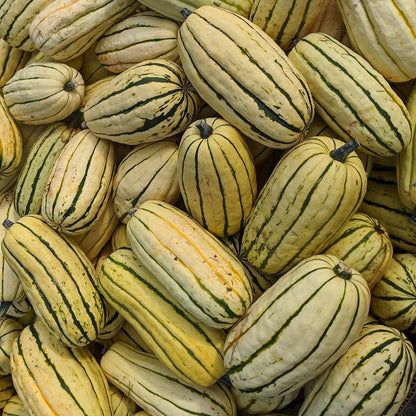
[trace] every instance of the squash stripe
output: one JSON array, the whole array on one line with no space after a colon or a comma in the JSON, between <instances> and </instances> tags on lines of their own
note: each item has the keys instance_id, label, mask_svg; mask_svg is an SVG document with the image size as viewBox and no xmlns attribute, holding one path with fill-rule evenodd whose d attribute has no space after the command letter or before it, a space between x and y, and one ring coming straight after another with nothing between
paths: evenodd
<instances>
[{"instance_id":1,"label":"squash stripe","mask_svg":"<svg viewBox=\"0 0 416 416\"><path fill-rule=\"evenodd\" d=\"M189 242L191 247L195 250L197 254L203 258L206 263L212 266L213 270L216 270L215 266L209 260L203 253L198 246L193 243L185 234L173 224L169 222L165 218L156 213L147 209L140 208L156 217L162 221L167 223L170 228L176 231L181 237ZM211 234L207 230L203 230L209 241L204 241L212 247L212 242L210 245ZM225 280L221 274L217 271L214 272L220 281L225 282ZM157 238L149 226L140 220L143 226L149 231ZM232 267L234 272L236 271L233 266L230 262L228 258L224 260ZM162 205L162 208L170 211L175 208L167 207ZM192 226L193 219L189 219L187 225ZM227 250L227 254L232 254L231 250ZM224 249L224 245L218 241L218 242ZM236 256L233 254L233 260L236 260ZM238 279L241 281L244 283L244 279ZM235 275L239 276L238 271ZM225 304L224 307L229 308ZM200 236L202 239L203 237L201 234ZM168 249L170 252L171 250L169 247ZM216 248L214 244L214 249ZM224 259L223 257L220 259Z\"/></svg>"},{"instance_id":2,"label":"squash stripe","mask_svg":"<svg viewBox=\"0 0 416 416\"><path fill-rule=\"evenodd\" d=\"M89 213L97 199L99 200L99 196L100 192L103 187L103 178L109 174L108 167L112 168L111 159L112 153L110 147L107 152L106 162L104 169L101 174L100 182L91 199L91 203L86 208L85 212L72 222L66 225L67 229L71 229L73 232L88 226L94 222L105 207L105 203L100 203L100 209L97 210L93 218L86 222L81 222ZM96 156L96 150L101 140L98 140L94 147L94 149L89 158L85 169L85 173L79 185L70 208L62 217L62 221L63 221L76 210L76 205L83 191L87 177L93 173L93 177L98 173L95 169L91 172L90 166L92 161ZM111 190L110 186L104 195L108 195ZM79 227L73 227L79 224ZM88 191L90 194L91 190Z\"/></svg>"},{"instance_id":3,"label":"squash stripe","mask_svg":"<svg viewBox=\"0 0 416 416\"><path fill-rule=\"evenodd\" d=\"M5 41L9 40L10 34L14 26L20 23L19 19L23 14L25 10L29 8L32 2L28 1L16 16L15 20L13 22L8 28L8 29L3 37ZM16 47L18 48L23 45L25 41L30 37L28 36ZM7 13L9 9L7 9L1 17L2 19L6 13ZM12 5L12 3L14 3L14 7L16 6L16 2L10 2L10 8ZM23 27L26 26L25 24Z\"/></svg>"},{"instance_id":4,"label":"squash stripe","mask_svg":"<svg viewBox=\"0 0 416 416\"><path fill-rule=\"evenodd\" d=\"M203 77L200 71L196 65L192 61L193 68L199 77L199 81L205 85L208 88L215 94L219 101L224 102L227 104L229 110L230 110L243 122L250 127L251 131L264 137L268 140L275 143L285 143L282 141L274 138L268 135L263 132L257 127L251 123L248 119L246 119L242 113L238 112L236 108L232 106L232 104L226 100L224 96L217 91L211 84L209 84L207 79ZM183 48L184 48L188 56L190 55L186 45L183 43Z\"/></svg>"},{"instance_id":5,"label":"squash stripe","mask_svg":"<svg viewBox=\"0 0 416 416\"><path fill-rule=\"evenodd\" d=\"M18 183L21 186L16 187L15 200L15 207L17 211L27 214L30 212L30 207L33 202L33 199L37 189L37 184L45 166L45 164L40 165L33 175L29 177L29 173L32 173L32 169L35 164L37 160L37 156L42 146L49 138L45 138L42 143L38 142L36 146L36 151L33 152L32 158L27 168L23 172L23 174ZM16 205L20 203L22 196L22 192L24 189L26 194L27 190L27 182L31 185L30 189L30 193L26 203L24 207L17 207ZM59 149L60 140L58 138L54 143L49 149L45 156L45 159L55 152ZM50 131L48 136L52 136L59 129L59 125Z\"/></svg>"},{"instance_id":6,"label":"squash stripe","mask_svg":"<svg viewBox=\"0 0 416 416\"><path fill-rule=\"evenodd\" d=\"M78 364L82 369L85 375L86 375L86 379L90 382L91 389L93 392L97 402L101 404L101 399L99 395L98 395L93 383L92 384L92 379L89 375L90 373L88 370L88 366L91 362L92 365L94 365L93 361L91 359L87 362L87 366L78 358L77 354L75 354L73 349L69 348L68 350L73 358ZM102 371L97 372L104 385L107 381ZM110 399L109 395L107 395L106 399L108 408L112 408L111 400ZM103 406L100 406L101 413L103 416Z\"/></svg>"},{"instance_id":7,"label":"squash stripe","mask_svg":"<svg viewBox=\"0 0 416 416\"><path fill-rule=\"evenodd\" d=\"M395 262L399 264L405 273L408 280L408 281L412 283L413 287L413 288L416 292L416 283L414 279L406 266L400 259L400 258L395 257L394 260Z\"/></svg>"},{"instance_id":8,"label":"squash stripe","mask_svg":"<svg viewBox=\"0 0 416 416\"><path fill-rule=\"evenodd\" d=\"M350 58L354 60L361 68L363 70L370 76L375 80L376 80L380 87L397 103L402 103L399 106L401 112L406 119L409 124L411 130L411 122L407 113L405 105L401 102L397 95L387 86L390 84L385 85L380 81L385 79L379 74L379 77L363 65L363 64L357 57L357 55L352 52L350 52L349 48L344 48L344 52L348 54ZM394 127L392 123L391 124L391 119L388 113L384 111L378 111L382 114L385 115L385 119ZM330 41L330 37L325 34L323 35ZM358 85L363 89L362 84L358 83ZM401 134L398 138L401 139ZM376 101L375 100L375 104L378 105Z\"/></svg>"},{"instance_id":9,"label":"squash stripe","mask_svg":"<svg viewBox=\"0 0 416 416\"><path fill-rule=\"evenodd\" d=\"M380 352L391 344L396 341L396 339L392 339L390 338L377 346L372 350L365 356L360 359L356 365L350 372L350 374L354 371L363 366L371 357ZM336 397L339 392L340 392L342 388L346 383L348 379L348 377L345 378L345 379L340 385L338 389L333 395L328 403L326 407L321 414L322 415L323 415L326 409ZM307 412L308 407L307 406L304 410L304 414L306 410ZM369 336L373 333L370 333L366 336ZM320 392L318 390L315 395ZM358 339L354 342L358 342L359 340ZM350 416L353 413L349 413Z\"/></svg>"},{"instance_id":10,"label":"squash stripe","mask_svg":"<svg viewBox=\"0 0 416 416\"><path fill-rule=\"evenodd\" d=\"M222 204L222 208L221 219L223 222L223 233L227 235L227 230L229 226L228 220L227 209L227 205L225 195L223 182L220 176L216 165L215 160L212 149L211 150L211 145L217 147L218 143L211 143L211 141L206 141L207 147L212 164L212 166L215 172L218 184L218 198L221 198ZM204 196L200 195L201 202L203 203L203 197ZM241 208L241 198L239 198L239 204ZM220 213L218 213L218 217L220 217ZM225 160L227 158L223 155ZM231 208L234 209L234 207ZM229 162L228 165L229 167Z\"/></svg>"},{"instance_id":11,"label":"squash stripe","mask_svg":"<svg viewBox=\"0 0 416 416\"><path fill-rule=\"evenodd\" d=\"M319 236L320 232L325 228L327 224L323 223L315 232L311 238L299 249L297 253L292 256L283 267L288 267L288 265L294 261L298 255L302 253L303 250L308 247L308 246L315 238ZM342 202L347 194L347 177L345 177L342 196L339 201L335 209L328 218L328 221L337 213L342 206ZM361 198L358 198L356 204L351 209L348 215L349 216L358 209L357 205L359 205L361 201ZM306 206L303 206L300 214L296 221L300 218ZM294 224L287 230L289 231ZM363 186L361 185L360 189L363 189ZM287 235L286 233L282 239ZM278 249L276 245L275 250Z\"/></svg>"}]
</instances>

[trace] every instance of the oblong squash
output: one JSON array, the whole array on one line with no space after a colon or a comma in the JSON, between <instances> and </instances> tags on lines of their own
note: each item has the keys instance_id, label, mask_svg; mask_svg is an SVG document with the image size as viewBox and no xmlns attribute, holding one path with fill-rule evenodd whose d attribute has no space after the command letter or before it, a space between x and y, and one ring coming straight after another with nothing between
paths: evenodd
<instances>
[{"instance_id":1,"label":"oblong squash","mask_svg":"<svg viewBox=\"0 0 416 416\"><path fill-rule=\"evenodd\" d=\"M320 375L307 387L305 400L299 411L299 416L320 415L326 416L333 415L378 415L395 416L410 390L412 379L415 373L415 354L411 343L404 334L393 328L374 322L369 322L364 325L357 338L344 354L336 361L334 365Z\"/></svg>"},{"instance_id":2,"label":"oblong squash","mask_svg":"<svg viewBox=\"0 0 416 416\"><path fill-rule=\"evenodd\" d=\"M337 0L338 7L344 19L350 41L356 51L362 55L368 62L390 82L404 82L416 78L416 55L412 52L416 47L416 4L411 1L379 0Z\"/></svg>"},{"instance_id":3,"label":"oblong squash","mask_svg":"<svg viewBox=\"0 0 416 416\"><path fill-rule=\"evenodd\" d=\"M99 137L121 143L132 145L159 140L173 135L184 130L194 118L200 106L200 100L180 66L174 62L164 59L154 59L139 63L118 75L107 84L105 88L89 100L84 108L84 117L86 124L91 131Z\"/></svg>"},{"instance_id":4,"label":"oblong squash","mask_svg":"<svg viewBox=\"0 0 416 416\"><path fill-rule=\"evenodd\" d=\"M229 11L211 6L203 6L190 14L180 28L178 35L178 43L179 53L185 73L203 100L226 120L248 137L270 147L284 149L292 146L301 140L314 115L314 107L309 89L299 71L293 66L279 46L257 26L247 19Z\"/></svg>"},{"instance_id":5,"label":"oblong squash","mask_svg":"<svg viewBox=\"0 0 416 416\"><path fill-rule=\"evenodd\" d=\"M113 252L102 264L98 277L99 287L106 299L135 330L156 356L178 377L186 382L202 386L208 386L213 384L224 375L223 358L222 351L225 339L225 333L221 330L209 327L200 322L184 310L182 306L176 302L169 292L137 259L130 248L124 247Z\"/></svg>"},{"instance_id":6,"label":"oblong squash","mask_svg":"<svg viewBox=\"0 0 416 416\"><path fill-rule=\"evenodd\" d=\"M317 112L335 132L345 140L357 139L361 146L361 150L376 156L391 156L400 152L411 140L412 128L409 114L404 104L381 74L376 71L365 59L330 36L322 33L314 33L306 36L299 41L289 54L289 58L306 79L314 97Z\"/></svg>"},{"instance_id":7,"label":"oblong squash","mask_svg":"<svg viewBox=\"0 0 416 416\"><path fill-rule=\"evenodd\" d=\"M27 124L47 124L64 119L80 107L84 91L84 82L80 73L73 68L65 64L53 62L37 63L36 62L26 66L15 73L13 77L7 82L3 88L5 102L14 118Z\"/></svg>"},{"instance_id":8,"label":"oblong squash","mask_svg":"<svg viewBox=\"0 0 416 416\"><path fill-rule=\"evenodd\" d=\"M286 395L298 389L322 372L344 353L357 336L367 318L370 305L370 292L366 283L360 275L331 255L316 255L304 260L276 281L277 282L258 298L249 311L228 333L224 350L224 364L232 385L245 393L257 393L264 397L277 397Z\"/></svg>"},{"instance_id":9,"label":"oblong squash","mask_svg":"<svg viewBox=\"0 0 416 416\"><path fill-rule=\"evenodd\" d=\"M90 351L86 348L68 348L56 339L42 323L40 321L26 327L14 341L11 361L13 382L25 409L33 416L99 416L113 416L109 394L108 383L102 370Z\"/></svg>"},{"instance_id":10,"label":"oblong squash","mask_svg":"<svg viewBox=\"0 0 416 416\"><path fill-rule=\"evenodd\" d=\"M242 253L252 265L267 274L281 274L288 270L301 260L322 251L330 242L341 228L358 209L366 192L367 177L361 162L356 154L351 152L351 143L345 144L339 140L321 136L308 139L291 149L279 162L260 194L244 229L242 240ZM339 151L344 155L346 159L337 159ZM321 209L324 202L326 209Z\"/></svg>"},{"instance_id":11,"label":"oblong squash","mask_svg":"<svg viewBox=\"0 0 416 416\"><path fill-rule=\"evenodd\" d=\"M38 317L64 345L77 347L85 346L94 340L104 324L105 315L102 298L97 289L95 272L91 263L86 256L78 246L50 227L40 215L29 214L19 219L7 230L2 242L2 250L5 258L12 269L18 275L24 290Z\"/></svg>"},{"instance_id":12,"label":"oblong squash","mask_svg":"<svg viewBox=\"0 0 416 416\"><path fill-rule=\"evenodd\" d=\"M134 253L142 264L165 286L185 310L205 324L218 328L230 327L234 323L246 312L252 300L252 293L249 281L241 264L234 254L209 232L182 211L167 202L148 200L141 204L127 224L127 235Z\"/></svg>"},{"instance_id":13,"label":"oblong squash","mask_svg":"<svg viewBox=\"0 0 416 416\"><path fill-rule=\"evenodd\" d=\"M242 135L230 124L222 118L217 117L198 120L191 124L183 134L179 145L178 164L178 181L185 207L192 217L198 221L202 226L218 237L225 237L236 233L242 229L253 206L257 193L256 171L253 158Z\"/></svg>"},{"instance_id":14,"label":"oblong squash","mask_svg":"<svg viewBox=\"0 0 416 416\"><path fill-rule=\"evenodd\" d=\"M101 139L87 129L77 132L64 147L55 162L46 184L42 199L41 213L50 226L59 228L60 231L70 235L75 235L84 233L91 229L99 220L106 208L107 202L111 194L113 177L116 165L114 143Z\"/></svg>"},{"instance_id":15,"label":"oblong squash","mask_svg":"<svg viewBox=\"0 0 416 416\"><path fill-rule=\"evenodd\" d=\"M180 380L161 362L154 356L138 351L126 344L118 342L112 345L108 351L102 356L100 363L109 381L130 397L142 408L150 412L154 416L170 415L175 416L187 416L200 413L202 409L209 409L209 416L236 416L236 409L234 400L228 388L223 382L219 382L209 387L202 387L186 383Z\"/></svg>"}]
</instances>

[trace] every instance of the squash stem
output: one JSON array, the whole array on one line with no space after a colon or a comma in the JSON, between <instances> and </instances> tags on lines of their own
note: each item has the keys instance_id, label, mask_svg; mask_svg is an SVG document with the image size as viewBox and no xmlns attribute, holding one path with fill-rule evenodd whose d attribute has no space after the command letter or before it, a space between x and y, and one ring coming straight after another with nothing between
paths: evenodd
<instances>
[{"instance_id":1,"label":"squash stem","mask_svg":"<svg viewBox=\"0 0 416 416\"><path fill-rule=\"evenodd\" d=\"M351 279L352 275L352 272L350 267L344 263L342 262L340 262L334 266L333 270L335 274L339 277L343 278L343 279L347 280Z\"/></svg>"},{"instance_id":2,"label":"squash stem","mask_svg":"<svg viewBox=\"0 0 416 416\"><path fill-rule=\"evenodd\" d=\"M199 130L202 138L206 139L207 138L213 133L213 128L209 125L203 120L202 120L196 124L196 126Z\"/></svg>"},{"instance_id":3,"label":"squash stem","mask_svg":"<svg viewBox=\"0 0 416 416\"><path fill-rule=\"evenodd\" d=\"M74 83L72 81L68 81L64 84L63 89L66 91L74 91L76 87Z\"/></svg>"},{"instance_id":4,"label":"squash stem","mask_svg":"<svg viewBox=\"0 0 416 416\"><path fill-rule=\"evenodd\" d=\"M344 145L339 148L335 149L330 152L330 155L333 159L338 161L344 163L349 155L356 149L359 147L359 142L355 139L354 139L349 142L345 143Z\"/></svg>"},{"instance_id":5,"label":"squash stem","mask_svg":"<svg viewBox=\"0 0 416 416\"><path fill-rule=\"evenodd\" d=\"M191 14L192 13L189 9L185 8L182 8L180 12L181 16L182 15L184 19L188 18Z\"/></svg>"},{"instance_id":6,"label":"squash stem","mask_svg":"<svg viewBox=\"0 0 416 416\"><path fill-rule=\"evenodd\" d=\"M14 223L10 220L9 219L5 219L2 224L8 231Z\"/></svg>"}]
</instances>

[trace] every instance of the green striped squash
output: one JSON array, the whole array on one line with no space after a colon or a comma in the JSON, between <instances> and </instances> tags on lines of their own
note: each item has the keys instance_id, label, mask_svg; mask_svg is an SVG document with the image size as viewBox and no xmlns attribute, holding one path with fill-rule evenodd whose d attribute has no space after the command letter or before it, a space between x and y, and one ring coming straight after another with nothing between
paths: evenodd
<instances>
[{"instance_id":1,"label":"green striped squash","mask_svg":"<svg viewBox=\"0 0 416 416\"><path fill-rule=\"evenodd\" d=\"M7 42L0 38L0 90L7 82L17 71L25 66L30 57L30 53L14 47L10 46Z\"/></svg>"},{"instance_id":2,"label":"green striped squash","mask_svg":"<svg viewBox=\"0 0 416 416\"><path fill-rule=\"evenodd\" d=\"M27 63L28 66L32 63L37 63L56 62L60 62L55 60L50 56L48 56L39 51L37 53L33 52L31 58ZM75 58L65 62L65 64L75 69L79 72L82 66L83 62L83 56L81 55L76 57Z\"/></svg>"},{"instance_id":3,"label":"green striped squash","mask_svg":"<svg viewBox=\"0 0 416 416\"><path fill-rule=\"evenodd\" d=\"M243 392L231 386L231 392L236 402L237 409L245 415L258 414L265 415L278 410L286 408L299 394L299 390L295 390L292 392L282 396L276 397L262 397L262 395L256 392Z\"/></svg>"},{"instance_id":4,"label":"green striped squash","mask_svg":"<svg viewBox=\"0 0 416 416\"><path fill-rule=\"evenodd\" d=\"M386 230L378 220L362 213L355 213L338 233L330 245L325 248L325 252L335 256L359 272L366 281L370 289L379 281L389 266L393 255L393 247Z\"/></svg>"},{"instance_id":5,"label":"green striped squash","mask_svg":"<svg viewBox=\"0 0 416 416\"><path fill-rule=\"evenodd\" d=\"M134 400L140 407L149 412L154 416L168 415L173 416L187 416L191 414L200 415L209 411L209 416L236 416L236 409L234 400L226 384L219 382L208 387L202 387L186 383L181 380L160 361L156 357L136 350L127 344L115 343L110 348L101 358L101 366L109 381Z\"/></svg>"},{"instance_id":6,"label":"green striped squash","mask_svg":"<svg viewBox=\"0 0 416 416\"><path fill-rule=\"evenodd\" d=\"M171 136L184 130L193 119L200 107L200 100L195 91L188 81L180 66L172 61L161 59L155 59L139 63L129 69L124 71L107 84L105 88L89 100L84 109L84 117L86 124L91 131L99 137L120 143L135 145L147 142L152 142Z\"/></svg>"},{"instance_id":7,"label":"green striped squash","mask_svg":"<svg viewBox=\"0 0 416 416\"><path fill-rule=\"evenodd\" d=\"M141 204L127 224L127 237L138 260L162 283L186 311L205 324L217 328L228 328L244 315L252 301L252 291L243 267L237 257L209 232L179 209L165 202L149 200Z\"/></svg>"},{"instance_id":8,"label":"green striped squash","mask_svg":"<svg viewBox=\"0 0 416 416\"><path fill-rule=\"evenodd\" d=\"M13 383L26 411L32 416L113 416L109 394L108 383L99 365L88 348L67 348L39 321L26 327L14 341L11 360Z\"/></svg>"},{"instance_id":9,"label":"green striped squash","mask_svg":"<svg viewBox=\"0 0 416 416\"><path fill-rule=\"evenodd\" d=\"M228 333L224 349L224 362L226 371L233 386L245 393L257 393L262 399L284 396L298 389L322 372L343 354L358 334L367 318L370 305L370 292L364 279L355 271L331 255L316 255L302 261L283 276L278 279L276 283L257 299L248 312Z\"/></svg>"},{"instance_id":10,"label":"green striped squash","mask_svg":"<svg viewBox=\"0 0 416 416\"><path fill-rule=\"evenodd\" d=\"M18 395L13 395L7 402L3 409L3 413L1 414L4 416L31 416L26 411L24 408L22 401L19 397Z\"/></svg>"},{"instance_id":11,"label":"green striped squash","mask_svg":"<svg viewBox=\"0 0 416 416\"><path fill-rule=\"evenodd\" d=\"M119 221L114 211L114 204L110 198L105 205L104 203L104 212L100 215L98 220L93 227L84 233L75 235L72 238L84 252L91 261L98 256L100 252L111 238L115 229L118 225Z\"/></svg>"},{"instance_id":12,"label":"green striped squash","mask_svg":"<svg viewBox=\"0 0 416 416\"><path fill-rule=\"evenodd\" d=\"M253 5L250 12L249 19L263 30L276 41L276 42L282 49L287 50L291 48L295 39L300 39L308 33L319 14L323 0L254 0Z\"/></svg>"},{"instance_id":13,"label":"green striped squash","mask_svg":"<svg viewBox=\"0 0 416 416\"><path fill-rule=\"evenodd\" d=\"M68 346L80 347L86 345L94 340L104 324L104 314L103 301L96 287L96 276L92 265L80 248L48 225L43 218L37 215L29 214L19 219L7 230L2 242L2 249L4 257L14 272L18 274L25 292L37 315L61 342Z\"/></svg>"},{"instance_id":14,"label":"green striped squash","mask_svg":"<svg viewBox=\"0 0 416 416\"><path fill-rule=\"evenodd\" d=\"M93 45L100 36L111 26L118 21L133 13L137 7L136 0L97 0L93 1L83 0L72 1L64 0L53 0L39 12L30 25L29 32L30 37L38 50L58 61L68 61L80 55Z\"/></svg>"},{"instance_id":15,"label":"green striped squash","mask_svg":"<svg viewBox=\"0 0 416 416\"><path fill-rule=\"evenodd\" d=\"M257 193L256 171L253 158L241 134L232 125L222 118L216 117L194 121L187 129L182 136L179 146L178 165L178 181L183 200L187 210L201 225L215 235L220 237L224 237L235 234L243 228L254 203Z\"/></svg>"},{"instance_id":16,"label":"green striped squash","mask_svg":"<svg viewBox=\"0 0 416 416\"><path fill-rule=\"evenodd\" d=\"M334 365L317 377L306 390L306 396L299 412L299 416L320 415L325 416L334 415L357 416L378 415L395 416L401 405L409 392L412 379L415 373L415 355L412 345L405 335L397 330L375 322L367 322L355 341L341 357L336 361Z\"/></svg>"},{"instance_id":17,"label":"green striped squash","mask_svg":"<svg viewBox=\"0 0 416 416\"><path fill-rule=\"evenodd\" d=\"M27 124L47 124L62 120L68 116L80 107L82 98L84 93L84 82L80 73L73 68L65 64L53 62L37 63L36 62L26 66L15 73L13 77L4 85L3 90L5 102L14 118Z\"/></svg>"},{"instance_id":18,"label":"green striped squash","mask_svg":"<svg viewBox=\"0 0 416 416\"><path fill-rule=\"evenodd\" d=\"M317 17L314 21L312 26L309 31L309 33L316 33L318 32L327 34L339 41L344 37L346 33L346 29L345 25L343 21L342 15L337 7L336 0L324 0L322 4Z\"/></svg>"},{"instance_id":19,"label":"green striped squash","mask_svg":"<svg viewBox=\"0 0 416 416\"><path fill-rule=\"evenodd\" d=\"M2 96L0 94L0 129L1 133L0 138L0 180L14 175L18 169L22 159L22 154L23 138L15 121Z\"/></svg>"},{"instance_id":20,"label":"green striped squash","mask_svg":"<svg viewBox=\"0 0 416 416\"><path fill-rule=\"evenodd\" d=\"M106 299L126 320L164 364L178 377L186 382L203 386L213 385L224 373L222 350L225 338L225 333L218 329L211 328L198 321L184 310L173 298L169 292L137 259L130 248L122 248L112 253L103 263L99 275L99 287Z\"/></svg>"},{"instance_id":21,"label":"green striped squash","mask_svg":"<svg viewBox=\"0 0 416 416\"><path fill-rule=\"evenodd\" d=\"M34 51L36 48L29 35L29 27L33 20L52 0L0 0L0 38L4 40L12 46L25 51Z\"/></svg>"},{"instance_id":22,"label":"green striped squash","mask_svg":"<svg viewBox=\"0 0 416 416\"><path fill-rule=\"evenodd\" d=\"M399 250L416 254L416 225L412 219L412 211L409 210L401 203L398 192L395 170L373 168L372 172L368 180L368 187L363 201L359 209L360 211L378 219L384 226L394 247Z\"/></svg>"},{"instance_id":23,"label":"green striped squash","mask_svg":"<svg viewBox=\"0 0 416 416\"><path fill-rule=\"evenodd\" d=\"M355 50L359 53L379 72L388 80L392 82L404 82L416 78L416 57L413 51L416 47L416 6L413 2L390 0L377 1L371 0L337 0L337 4L345 22L349 38Z\"/></svg>"},{"instance_id":24,"label":"green striped squash","mask_svg":"<svg viewBox=\"0 0 416 416\"><path fill-rule=\"evenodd\" d=\"M320 33L314 33L306 36L298 42L289 54L289 58L306 79L314 97L316 108L318 113L334 131L346 140L357 139L361 146L361 150L376 156L391 156L400 152L411 140L411 124L408 111L403 103L385 79L364 59L356 53L328 35Z\"/></svg>"},{"instance_id":25,"label":"green striped squash","mask_svg":"<svg viewBox=\"0 0 416 416\"><path fill-rule=\"evenodd\" d=\"M178 61L177 39L177 34L179 27L178 23L155 12L149 11L132 15L110 27L99 39L95 47L95 50L98 61L110 72L119 73L142 61L153 59L166 59L174 61Z\"/></svg>"},{"instance_id":26,"label":"green striped squash","mask_svg":"<svg viewBox=\"0 0 416 416\"><path fill-rule=\"evenodd\" d=\"M0 318L0 376L11 374L10 358L12 350L12 345L15 338L19 335L23 328L23 325L16 319L8 316L4 316Z\"/></svg>"},{"instance_id":27,"label":"green striped squash","mask_svg":"<svg viewBox=\"0 0 416 416\"><path fill-rule=\"evenodd\" d=\"M128 214L132 209L140 206L140 204L149 199L160 200L175 204L180 198L180 192L177 175L178 155L178 143L174 140L166 139L151 143L144 143L134 147L119 164L113 182L113 191L114 209L117 216L123 223L127 223L130 217Z\"/></svg>"},{"instance_id":28,"label":"green striped squash","mask_svg":"<svg viewBox=\"0 0 416 416\"><path fill-rule=\"evenodd\" d=\"M99 62L95 52L95 47L96 43L95 43L82 54L83 58L83 63L80 71L84 80L86 85L92 84L98 81L111 75L111 73Z\"/></svg>"},{"instance_id":29,"label":"green striped squash","mask_svg":"<svg viewBox=\"0 0 416 416\"><path fill-rule=\"evenodd\" d=\"M412 139L409 144L396 157L397 181L397 185L400 200L408 210L416 211L416 194L415 190L416 174L414 165L416 160L416 84L412 89L406 103L411 118L413 129Z\"/></svg>"},{"instance_id":30,"label":"green striped squash","mask_svg":"<svg viewBox=\"0 0 416 416\"><path fill-rule=\"evenodd\" d=\"M115 153L113 143L99 138L87 129L75 134L62 150L55 162L47 182L42 198L41 213L50 226L55 227L69 235L83 234L94 227L104 213L111 194L112 182L115 170Z\"/></svg>"},{"instance_id":31,"label":"green striped squash","mask_svg":"<svg viewBox=\"0 0 416 416\"><path fill-rule=\"evenodd\" d=\"M279 162L260 194L244 229L242 240L242 254L250 264L267 274L283 274L301 260L314 254L318 254L328 245L335 235L358 209L366 191L367 177L362 164L356 153L351 151L355 148L353 141L345 144L339 140L321 136L305 140L293 148Z\"/></svg>"},{"instance_id":32,"label":"green striped squash","mask_svg":"<svg viewBox=\"0 0 416 416\"><path fill-rule=\"evenodd\" d=\"M43 193L54 164L65 145L79 130L63 122L56 122L47 126L45 130L41 133L36 141L31 148L26 160L19 175L14 191L14 207L17 213L21 216L28 214L39 214L41 210L41 206Z\"/></svg>"},{"instance_id":33,"label":"green striped squash","mask_svg":"<svg viewBox=\"0 0 416 416\"><path fill-rule=\"evenodd\" d=\"M205 5L211 5L225 9L236 13L245 17L248 17L252 4L253 0L142 0L141 2L151 9L175 20L182 22L185 19L181 12L183 8L193 11Z\"/></svg>"},{"instance_id":34,"label":"green striped squash","mask_svg":"<svg viewBox=\"0 0 416 416\"><path fill-rule=\"evenodd\" d=\"M2 409L6 404L9 399L16 393L13 385L12 378L10 375L0 376L0 409Z\"/></svg>"},{"instance_id":35,"label":"green striped squash","mask_svg":"<svg viewBox=\"0 0 416 416\"><path fill-rule=\"evenodd\" d=\"M0 249L0 307L0 316L14 300L18 300L24 297L24 293L23 288L20 282L19 275L15 273L6 260L3 255L3 253ZM4 220L16 221L20 218L13 206L13 192L9 192L0 196L0 225L0 242L2 241L6 233L6 229L3 224Z\"/></svg>"},{"instance_id":36,"label":"green striped squash","mask_svg":"<svg viewBox=\"0 0 416 416\"><path fill-rule=\"evenodd\" d=\"M397 253L393 257L390 267L385 272L381 279L372 290L371 308L371 312L375 318L387 325L409 333L416 333L416 309L415 305L416 295L416 255L409 253Z\"/></svg>"},{"instance_id":37,"label":"green striped squash","mask_svg":"<svg viewBox=\"0 0 416 416\"><path fill-rule=\"evenodd\" d=\"M112 404L113 414L115 416L131 416L136 411L137 407L136 403L127 395L122 392L116 387L110 383L109 387L110 393L110 399Z\"/></svg>"},{"instance_id":38,"label":"green striped squash","mask_svg":"<svg viewBox=\"0 0 416 416\"><path fill-rule=\"evenodd\" d=\"M293 66L279 46L256 25L243 17L226 10L210 6L203 6L191 14L182 25L178 33L178 43L179 53L185 73L203 100L226 120L248 137L270 147L283 149L291 147L301 140L314 115L314 107L309 89L299 71Z\"/></svg>"}]
</instances>

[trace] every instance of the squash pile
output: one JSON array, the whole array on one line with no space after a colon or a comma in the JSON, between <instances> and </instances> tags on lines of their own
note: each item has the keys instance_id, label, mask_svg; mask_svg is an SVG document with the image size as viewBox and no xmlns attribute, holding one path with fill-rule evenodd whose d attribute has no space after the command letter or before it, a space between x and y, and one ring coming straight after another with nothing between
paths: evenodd
<instances>
[{"instance_id":1,"label":"squash pile","mask_svg":"<svg viewBox=\"0 0 416 416\"><path fill-rule=\"evenodd\" d=\"M416 9L415 1L370 0L1 0L0 9L0 415L4 416L243 416L252 415L347 416L398 416L415 381L416 357L412 338L416 332Z\"/></svg>"}]
</instances>

